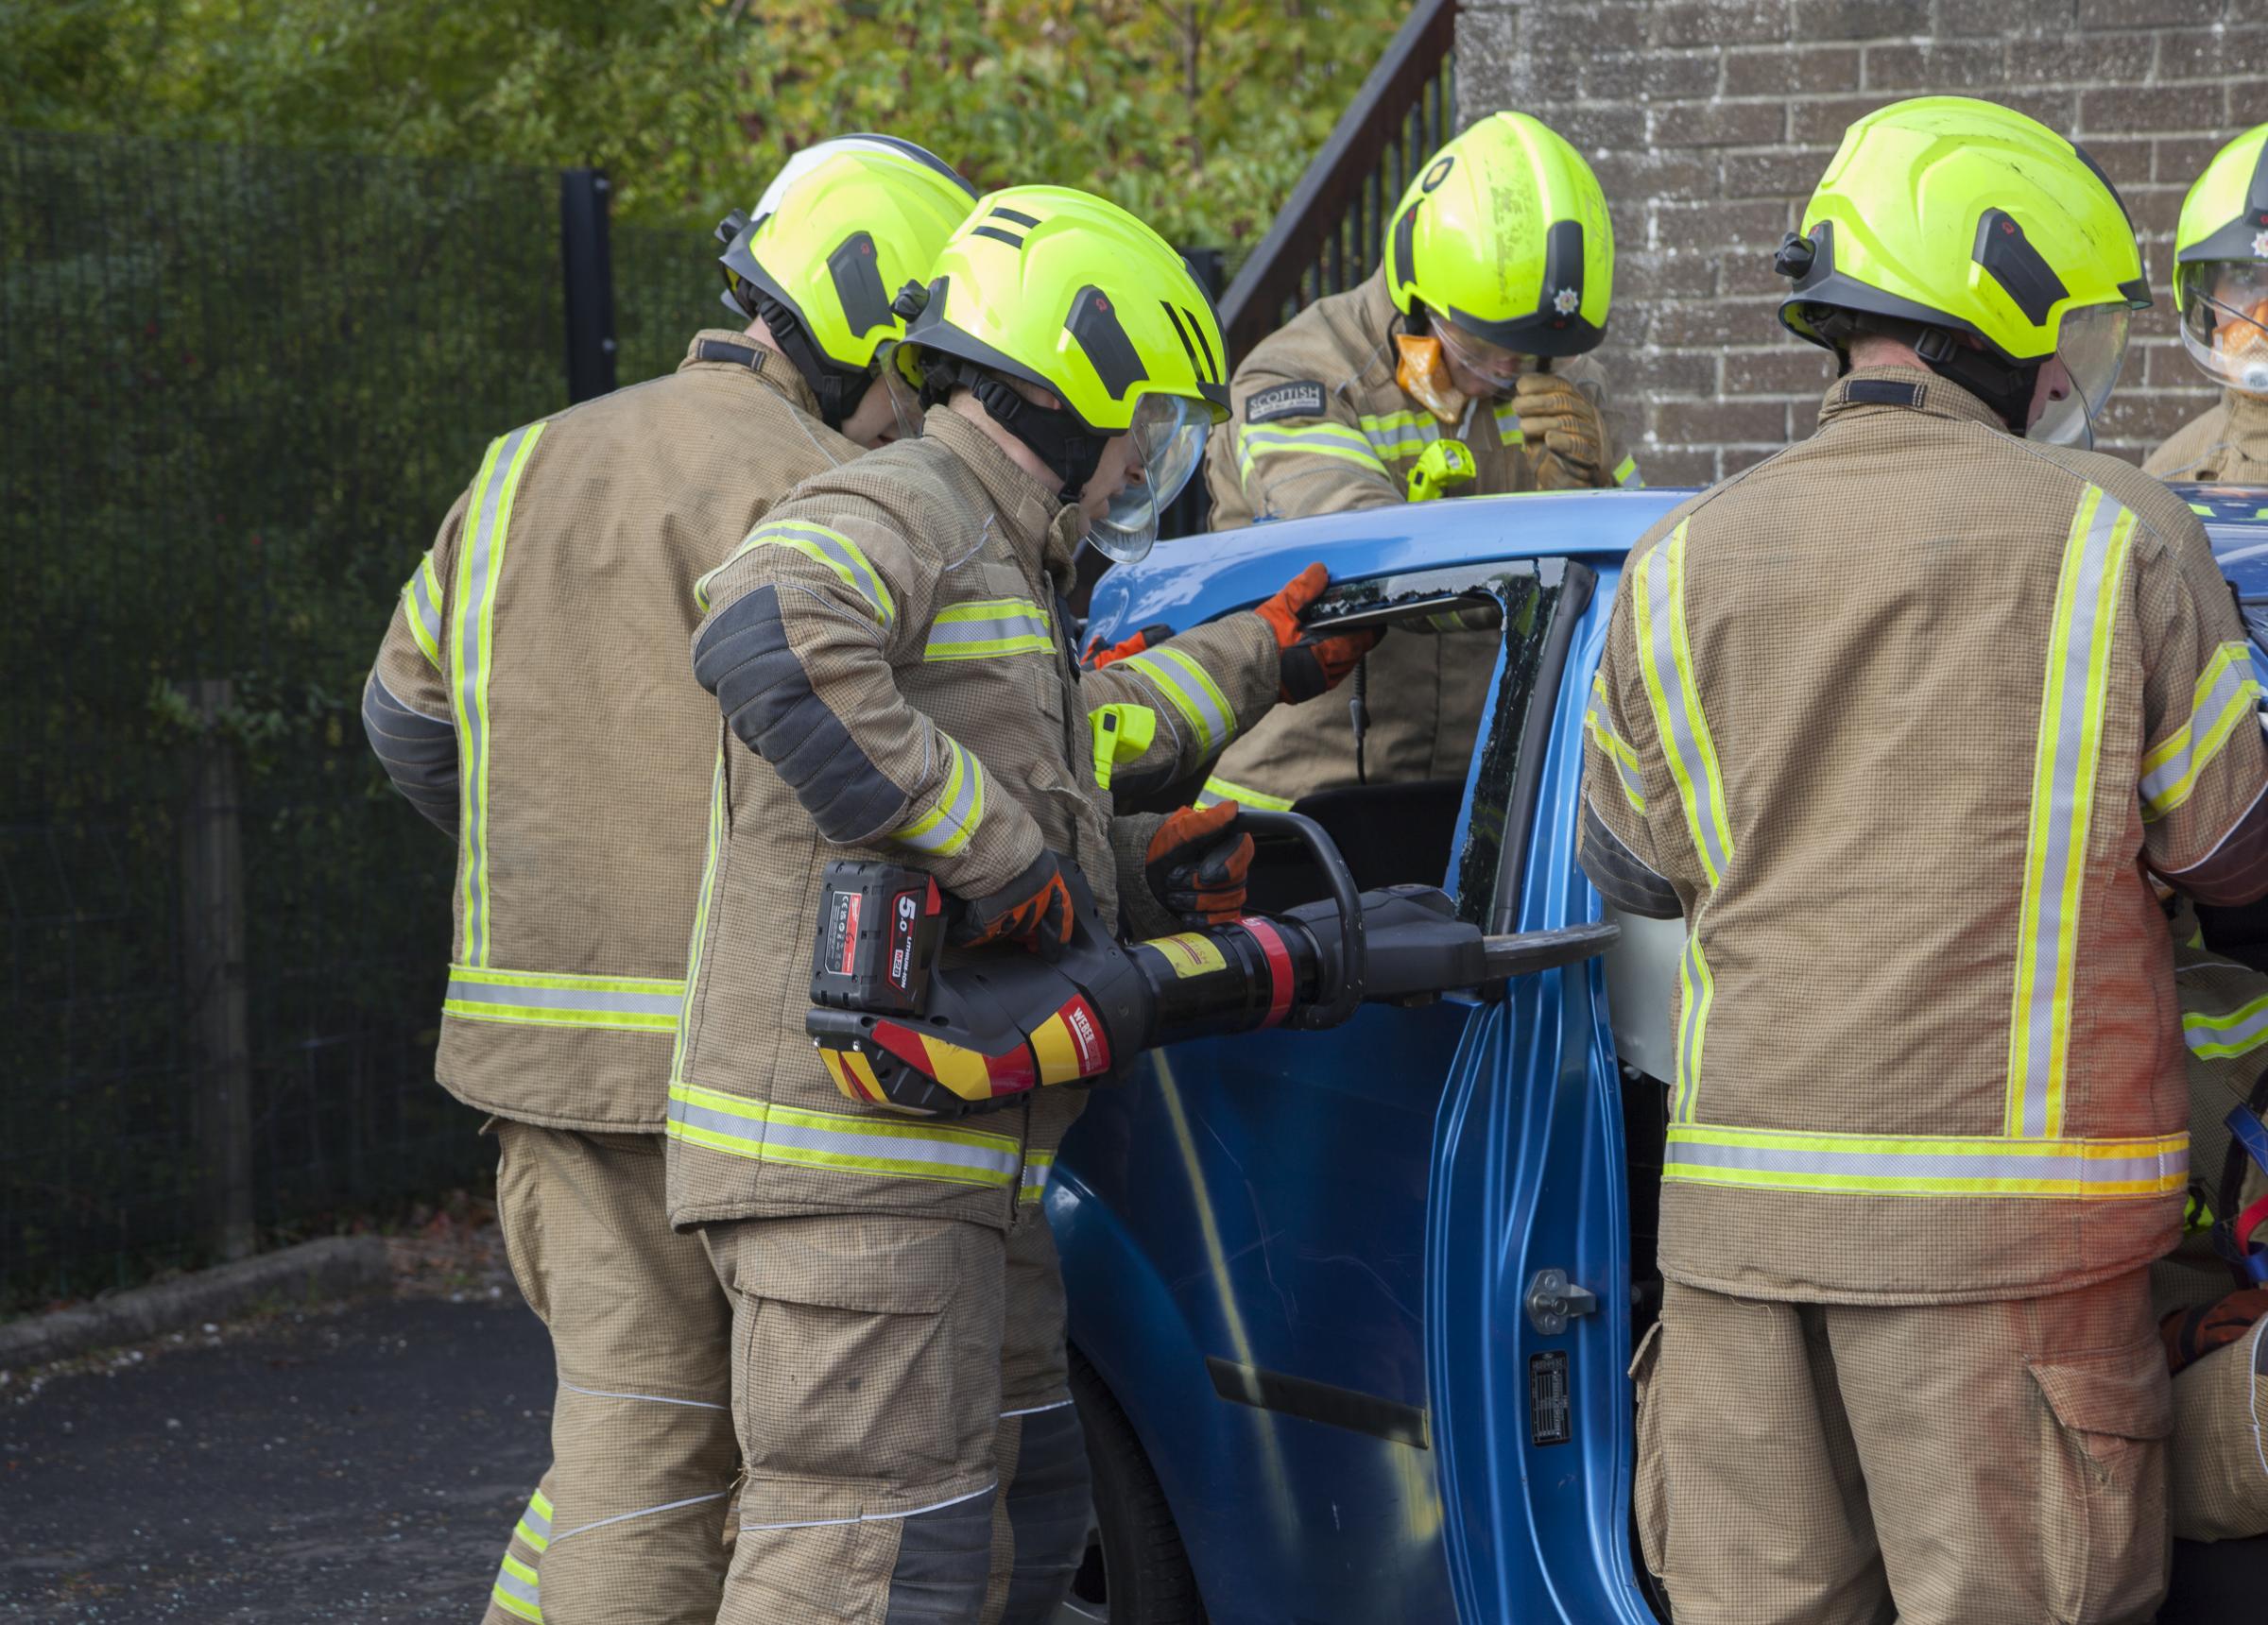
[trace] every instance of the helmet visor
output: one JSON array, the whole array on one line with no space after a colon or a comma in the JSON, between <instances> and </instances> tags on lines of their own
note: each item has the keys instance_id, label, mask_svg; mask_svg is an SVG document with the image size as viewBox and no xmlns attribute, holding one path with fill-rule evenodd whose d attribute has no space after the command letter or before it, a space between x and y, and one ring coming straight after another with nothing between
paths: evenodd
<instances>
[{"instance_id":1,"label":"helmet visor","mask_svg":"<svg viewBox=\"0 0 2268 1625\"><path fill-rule=\"evenodd\" d=\"M2175 267L2181 305L2181 334L2185 350L2197 367L2216 382L2247 393L2268 395L2268 263L2225 262L2191 262Z\"/></svg>"},{"instance_id":2,"label":"helmet visor","mask_svg":"<svg viewBox=\"0 0 2268 1625\"><path fill-rule=\"evenodd\" d=\"M1201 403L1180 396L1153 392L1139 397L1126 436L1130 443L1126 486L1111 497L1105 516L1091 526L1088 539L1101 553L1119 562L1133 563L1145 556L1157 538L1160 515L1184 488L1202 457L1211 414Z\"/></svg>"},{"instance_id":3,"label":"helmet visor","mask_svg":"<svg viewBox=\"0 0 2268 1625\"><path fill-rule=\"evenodd\" d=\"M1528 365L1528 357L1465 331L1436 314L1432 320L1433 331L1448 356L1463 370L1480 380L1491 394L1499 397L1509 396L1516 387L1518 376Z\"/></svg>"},{"instance_id":4,"label":"helmet visor","mask_svg":"<svg viewBox=\"0 0 2268 1625\"><path fill-rule=\"evenodd\" d=\"M2092 448L2094 427L2120 371L2127 342L2131 313L2124 304L2107 304L2065 312L2060 325L2055 353L2046 366L2046 398L2038 401L2027 437L2051 444Z\"/></svg>"}]
</instances>

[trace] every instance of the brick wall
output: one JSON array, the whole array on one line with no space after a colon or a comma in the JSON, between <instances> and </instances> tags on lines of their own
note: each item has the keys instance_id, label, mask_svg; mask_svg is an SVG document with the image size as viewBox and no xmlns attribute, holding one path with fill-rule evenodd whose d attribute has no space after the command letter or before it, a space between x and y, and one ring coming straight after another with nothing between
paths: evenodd
<instances>
[{"instance_id":1,"label":"brick wall","mask_svg":"<svg viewBox=\"0 0 2268 1625\"><path fill-rule=\"evenodd\" d=\"M1461 120L1508 107L1533 112L1565 135L1593 162L1610 202L1619 251L1614 310L1602 356L1642 430L1641 459L1653 483L1704 483L1735 471L1811 430L1831 363L1778 326L1771 257L1852 119L1885 103L1921 94L1971 94L2017 108L2084 143L2117 183L2140 230L2157 305L2142 315L2098 443L2136 460L2214 398L2179 348L2170 293L2171 238L2183 196L2212 152L2240 130L2268 119L2268 0L1465 0L1457 39Z\"/></svg>"}]
</instances>

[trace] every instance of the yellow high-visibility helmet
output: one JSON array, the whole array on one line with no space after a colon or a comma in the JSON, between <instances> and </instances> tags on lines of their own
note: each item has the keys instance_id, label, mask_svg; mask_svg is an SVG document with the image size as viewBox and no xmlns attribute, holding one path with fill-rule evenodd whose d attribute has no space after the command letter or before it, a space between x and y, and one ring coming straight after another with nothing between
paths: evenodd
<instances>
[{"instance_id":1,"label":"yellow high-visibility helmet","mask_svg":"<svg viewBox=\"0 0 2268 1625\"><path fill-rule=\"evenodd\" d=\"M992 417L1027 444L1062 481L1065 500L1074 500L1098 465L1106 439L1131 433L1141 478L1087 538L1115 559L1140 558L1155 538L1157 519L1198 466L1208 427L1228 417L1227 351L1211 299L1181 255L1146 225L1117 204L1073 188L1035 185L1005 189L984 196L938 255L923 286L903 290L900 309L911 313L903 341L928 377L933 398L958 385L970 387ZM1061 409L1045 410L1003 381L1018 380L1055 395Z\"/></svg>"},{"instance_id":2,"label":"yellow high-visibility helmet","mask_svg":"<svg viewBox=\"0 0 2268 1625\"><path fill-rule=\"evenodd\" d=\"M767 186L751 217L736 211L717 227L728 307L747 319L762 317L780 348L810 382L829 426L838 428L859 402L889 349L902 337L903 323L891 308L892 295L909 279L920 278L973 200L974 193L947 163L914 143L885 135L860 133L824 141L796 154Z\"/></svg>"},{"instance_id":3,"label":"yellow high-visibility helmet","mask_svg":"<svg viewBox=\"0 0 2268 1625\"><path fill-rule=\"evenodd\" d=\"M2186 352L2209 378L2250 394L2268 395L2268 125L2259 126L2235 139L2218 152L2186 197L2176 231L2174 294Z\"/></svg>"},{"instance_id":4,"label":"yellow high-visibility helmet","mask_svg":"<svg viewBox=\"0 0 2268 1625\"><path fill-rule=\"evenodd\" d=\"M1536 118L1521 112L1501 111L1484 118L1443 146L1423 167L1398 205L1388 235L1384 265L1388 293L1404 316L1442 318L1469 338L1523 356L1569 356L1592 350L1603 340L1611 301L1614 262L1613 234L1603 192L1589 165L1569 143Z\"/></svg>"},{"instance_id":5,"label":"yellow high-visibility helmet","mask_svg":"<svg viewBox=\"0 0 2268 1625\"><path fill-rule=\"evenodd\" d=\"M1847 340L1858 332L1884 333L1912 342L1928 366L1994 406L2016 434L2057 443L2091 443L2092 423L2119 373L2131 311L2149 308L2150 294L2132 224L2114 187L2085 149L2026 115L1986 101L1950 96L1910 99L1884 108L1852 124L1805 210L1802 232L1786 237L1774 264L1794 284L1779 307L1780 320L1796 335L1847 358ZM2067 394L2031 421L2035 380L2050 359L2060 359L2071 381Z\"/></svg>"}]
</instances>

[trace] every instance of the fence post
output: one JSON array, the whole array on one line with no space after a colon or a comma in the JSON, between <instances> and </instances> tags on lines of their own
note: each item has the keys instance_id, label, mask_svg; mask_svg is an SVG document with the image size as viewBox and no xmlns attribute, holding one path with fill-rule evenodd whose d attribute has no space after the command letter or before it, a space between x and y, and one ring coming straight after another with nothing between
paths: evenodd
<instances>
[{"instance_id":1,"label":"fence post","mask_svg":"<svg viewBox=\"0 0 2268 1625\"><path fill-rule=\"evenodd\" d=\"M609 393L616 386L616 340L612 297L608 200L610 187L604 172L593 169L569 169L560 175L561 265L564 298L567 374L570 404Z\"/></svg>"},{"instance_id":2,"label":"fence post","mask_svg":"<svg viewBox=\"0 0 2268 1625\"><path fill-rule=\"evenodd\" d=\"M232 706L232 683L226 679L199 679L178 686L199 727L191 748L188 801L181 827L184 981L192 1001L191 1027L200 1063L197 1117L204 1167L207 1232L224 1260L241 1259L254 1252L253 1174L243 869L238 771L234 747L218 730L219 718Z\"/></svg>"}]
</instances>

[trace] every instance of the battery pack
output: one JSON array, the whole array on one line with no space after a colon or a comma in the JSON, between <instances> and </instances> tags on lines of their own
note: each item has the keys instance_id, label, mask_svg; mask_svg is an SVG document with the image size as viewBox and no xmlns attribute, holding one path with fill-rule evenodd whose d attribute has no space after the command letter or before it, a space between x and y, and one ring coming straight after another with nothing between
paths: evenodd
<instances>
[{"instance_id":1,"label":"battery pack","mask_svg":"<svg viewBox=\"0 0 2268 1625\"><path fill-rule=\"evenodd\" d=\"M835 860L827 864L822 880L814 947L812 999L819 1006L876 1013L919 1014L923 1010L929 977L945 926L943 898L933 877L924 871L876 861Z\"/></svg>"}]
</instances>

